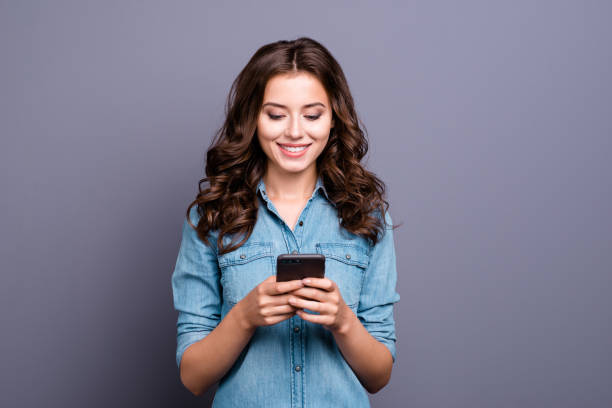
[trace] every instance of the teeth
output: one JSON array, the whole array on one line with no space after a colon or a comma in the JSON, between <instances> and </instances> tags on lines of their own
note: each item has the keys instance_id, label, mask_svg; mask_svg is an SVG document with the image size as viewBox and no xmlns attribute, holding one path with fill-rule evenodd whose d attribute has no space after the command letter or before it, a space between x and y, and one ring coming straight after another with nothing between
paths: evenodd
<instances>
[{"instance_id":1,"label":"teeth","mask_svg":"<svg viewBox=\"0 0 612 408\"><path fill-rule=\"evenodd\" d=\"M296 152L303 151L308 146L296 147L291 147L283 145L281 145L283 149L284 149L291 152Z\"/></svg>"}]
</instances>

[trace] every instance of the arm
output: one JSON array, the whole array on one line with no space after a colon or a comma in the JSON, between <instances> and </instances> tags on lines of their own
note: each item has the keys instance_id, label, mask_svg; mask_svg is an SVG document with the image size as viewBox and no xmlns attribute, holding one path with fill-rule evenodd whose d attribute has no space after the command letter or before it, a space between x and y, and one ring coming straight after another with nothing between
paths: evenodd
<instances>
[{"instance_id":1,"label":"arm","mask_svg":"<svg viewBox=\"0 0 612 408\"><path fill-rule=\"evenodd\" d=\"M196 395L201 395L211 386L220 380L232 366L252 336L257 327L276 324L291 317L295 314L295 308L288 304L288 292L304 286L301 280L282 282L276 282L275 276L270 276L256 287L243 299L234 306L216 328L203 339L192 345L184 352L180 370L181 380L186 387Z\"/></svg>"},{"instance_id":2,"label":"arm","mask_svg":"<svg viewBox=\"0 0 612 408\"><path fill-rule=\"evenodd\" d=\"M385 215L386 224L383 237L372 249L370 253L370 261L365 273L363 288L356 314L361 326L368 332L371 337L377 340L377 348L385 351L379 351L380 364L385 363L387 369L378 380L373 379L374 390L369 392L375 392L386 385L390 378L392 365L395 361L396 355L395 345L396 341L395 322L393 315L394 303L398 302L401 296L396 292L397 276L396 257L391 215L388 211ZM345 342L341 331L339 335L335 336L337 341L341 343ZM355 319L349 319L347 324L350 328ZM362 350L359 354L366 354Z\"/></svg>"},{"instance_id":3,"label":"arm","mask_svg":"<svg viewBox=\"0 0 612 408\"><path fill-rule=\"evenodd\" d=\"M388 383L395 358L395 325L393 317L393 304L399 300L399 294L395 292L397 278L393 234L390 227L386 227L384 237L371 249L369 266L366 270L357 315L346 305L335 283L328 279L304 279L306 288L293 291L295 297L290 299L289 303L297 307L312 310L320 315L310 314L298 309L297 314L305 320L321 324L331 331L342 354L368 392L375 393ZM392 221L388 212L386 221L390 226Z\"/></svg>"},{"instance_id":4,"label":"arm","mask_svg":"<svg viewBox=\"0 0 612 408\"><path fill-rule=\"evenodd\" d=\"M304 297L306 299L290 298L289 303L297 307L309 309L321 313L317 315L298 310L297 313L302 319L321 324L330 330L342 355L368 392L375 393L384 387L389 381L394 359L389 349L369 333L359 319L343 301L336 284L328 279L309 278L304 280L306 288L295 291L292 294Z\"/></svg>"},{"instance_id":5,"label":"arm","mask_svg":"<svg viewBox=\"0 0 612 408\"><path fill-rule=\"evenodd\" d=\"M202 339L188 347L183 354L180 366L180 377L183 384L195 395L201 395L227 373L253 335L255 328L246 327L240 320L239 304L232 308L218 326Z\"/></svg>"},{"instance_id":6,"label":"arm","mask_svg":"<svg viewBox=\"0 0 612 408\"><path fill-rule=\"evenodd\" d=\"M393 363L393 359L389 350L385 345L374 338L365 328L354 313L345 305L347 314L349 315L344 326L332 333L337 344L343 356L355 373L366 390L371 393L376 393L386 385L390 379Z\"/></svg>"},{"instance_id":7,"label":"arm","mask_svg":"<svg viewBox=\"0 0 612 408\"><path fill-rule=\"evenodd\" d=\"M295 309L287 303L287 292L303 286L301 281L282 282L276 283L273 275L256 287L227 313L221 321L221 297L220 275L216 252L199 240L196 231L185 221L183 225L182 239L178 257L172 279L172 285L175 309L179 312L177 323L177 342L176 359L182 383L195 395L200 395L224 376L232 366L252 336L257 326L275 324L294 315ZM196 212L194 208L191 220L197 226ZM213 236L210 242L217 242Z\"/></svg>"},{"instance_id":8,"label":"arm","mask_svg":"<svg viewBox=\"0 0 612 408\"><path fill-rule=\"evenodd\" d=\"M191 374L194 360L193 354L195 350L195 359L200 355L197 351L202 349L201 343L220 325L221 317L221 289L219 281L219 272L216 252L200 240L195 230L184 219L180 247L174 271L172 275L172 284L174 307L178 312L177 325L177 337L176 360L179 369L181 381L192 393L198 395L208 387L196 386L196 382ZM189 216L190 220L195 226L198 222L198 214L194 206ZM222 326L227 327L231 321L231 316L228 322ZM215 242L215 237L210 237L211 242Z\"/></svg>"}]
</instances>

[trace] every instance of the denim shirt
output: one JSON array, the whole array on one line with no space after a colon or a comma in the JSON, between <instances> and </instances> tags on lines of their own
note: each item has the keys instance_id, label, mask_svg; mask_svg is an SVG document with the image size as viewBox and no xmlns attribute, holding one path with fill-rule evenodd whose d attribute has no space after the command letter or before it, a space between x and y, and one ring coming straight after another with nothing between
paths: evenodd
<instances>
[{"instance_id":1,"label":"denim shirt","mask_svg":"<svg viewBox=\"0 0 612 408\"><path fill-rule=\"evenodd\" d=\"M277 255L288 253L317 253L325 255L325 276L336 283L344 300L370 334L388 348L394 361L396 356L395 345L396 337L392 305L400 299L396 289L396 261L392 231L388 225L381 240L374 246L369 245L366 239L351 233L341 227L335 206L329 200L322 182L319 177L312 195L303 209L293 231L282 219L267 195L262 178L257 189L260 202L255 227L249 239L240 248L219 256L216 246L217 233L210 232L211 248L204 244L185 220L183 224L180 248L171 281L175 308L178 312L176 362L179 369L182 356L187 347L203 338L214 329L232 307L260 283L275 272ZM273 325L258 327L232 367L220 381L212 407L370 407L368 395L336 345L332 333L320 325L303 320L297 315ZM190 214L191 222L197 226L198 216L195 205ZM392 222L388 211L385 219L389 226ZM231 237L224 237L224 244L230 241Z\"/></svg>"}]
</instances>

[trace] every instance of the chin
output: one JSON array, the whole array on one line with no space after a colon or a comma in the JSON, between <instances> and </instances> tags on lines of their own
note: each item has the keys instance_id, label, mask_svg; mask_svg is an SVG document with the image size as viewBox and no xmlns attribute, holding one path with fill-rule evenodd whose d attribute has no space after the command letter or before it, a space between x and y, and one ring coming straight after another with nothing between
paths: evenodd
<instances>
[{"instance_id":1,"label":"chin","mask_svg":"<svg viewBox=\"0 0 612 408\"><path fill-rule=\"evenodd\" d=\"M314 163L305 164L301 163L300 164L296 163L292 163L276 162L276 167L280 170L284 172L298 174L296 173L301 173L309 169Z\"/></svg>"},{"instance_id":2,"label":"chin","mask_svg":"<svg viewBox=\"0 0 612 408\"><path fill-rule=\"evenodd\" d=\"M298 174L303 172L307 170L308 168L309 167L305 167L299 166L301 167L287 166L279 166L280 169L285 172L289 173Z\"/></svg>"}]
</instances>

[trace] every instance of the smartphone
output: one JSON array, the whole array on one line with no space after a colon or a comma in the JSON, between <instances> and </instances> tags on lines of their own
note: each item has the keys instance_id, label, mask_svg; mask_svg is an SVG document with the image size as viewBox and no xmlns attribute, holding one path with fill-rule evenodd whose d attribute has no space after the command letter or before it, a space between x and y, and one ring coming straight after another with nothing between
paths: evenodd
<instances>
[{"instance_id":1,"label":"smartphone","mask_svg":"<svg viewBox=\"0 0 612 408\"><path fill-rule=\"evenodd\" d=\"M277 257L276 282L295 280L300 280L307 277L323 278L325 274L325 256L321 254L282 254Z\"/></svg>"}]
</instances>

